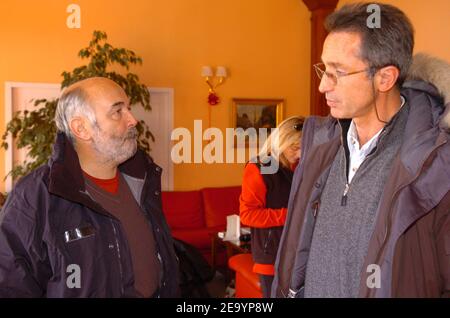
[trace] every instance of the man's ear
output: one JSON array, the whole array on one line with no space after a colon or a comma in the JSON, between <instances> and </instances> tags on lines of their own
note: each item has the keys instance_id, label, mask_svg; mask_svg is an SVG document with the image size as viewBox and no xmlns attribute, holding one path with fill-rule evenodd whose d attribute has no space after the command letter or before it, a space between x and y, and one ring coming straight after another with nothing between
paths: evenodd
<instances>
[{"instance_id":1,"label":"man's ear","mask_svg":"<svg viewBox=\"0 0 450 318\"><path fill-rule=\"evenodd\" d=\"M400 73L398 68L394 66L387 66L382 68L376 73L378 88L379 91L384 93L389 91L390 90L394 87L396 83Z\"/></svg>"},{"instance_id":2,"label":"man's ear","mask_svg":"<svg viewBox=\"0 0 450 318\"><path fill-rule=\"evenodd\" d=\"M88 124L86 119L82 117L73 117L70 122L70 129L73 135L78 139L80 139L84 141L88 141L91 137L92 136L91 132L91 128Z\"/></svg>"}]
</instances>

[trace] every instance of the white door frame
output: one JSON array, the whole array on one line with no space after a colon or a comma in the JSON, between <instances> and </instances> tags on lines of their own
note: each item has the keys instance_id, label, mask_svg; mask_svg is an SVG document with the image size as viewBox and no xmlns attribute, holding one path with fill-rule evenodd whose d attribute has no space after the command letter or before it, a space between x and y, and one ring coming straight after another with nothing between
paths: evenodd
<instances>
[{"instance_id":1,"label":"white door frame","mask_svg":"<svg viewBox=\"0 0 450 318\"><path fill-rule=\"evenodd\" d=\"M12 94L13 88L50 88L59 89L61 84L47 83L12 82L5 82L5 132L6 130L6 126L12 119L13 105ZM166 110L166 118L169 119L165 123L167 131L172 133L173 127L174 90L173 88L148 88L150 93L166 93L166 102L168 106ZM6 141L8 144L8 148L5 152L5 175L11 171L13 167L13 157L12 136L8 135ZM166 153L169 158L168 167L165 171L167 172L168 178L167 182L168 186L167 190L172 191L174 187L174 172L173 163L170 157L170 150ZM5 191L7 192L11 191L13 183L11 176L5 179ZM171 149L171 142L169 137L168 139L163 141L165 149Z\"/></svg>"},{"instance_id":2,"label":"white door frame","mask_svg":"<svg viewBox=\"0 0 450 318\"><path fill-rule=\"evenodd\" d=\"M164 139L161 143L163 149L166 149L165 154L165 160L168 166L166 168L163 173L167 173L167 177L163 176L166 182L166 187L165 191L174 191L174 167L173 162L171 158L171 134L173 130L174 112L174 88L149 88L150 95L157 93L163 93L165 97L165 104L167 108L164 113L165 113L164 120L162 124L164 124L164 131L168 132L168 138ZM150 131L152 130L150 126Z\"/></svg>"}]
</instances>

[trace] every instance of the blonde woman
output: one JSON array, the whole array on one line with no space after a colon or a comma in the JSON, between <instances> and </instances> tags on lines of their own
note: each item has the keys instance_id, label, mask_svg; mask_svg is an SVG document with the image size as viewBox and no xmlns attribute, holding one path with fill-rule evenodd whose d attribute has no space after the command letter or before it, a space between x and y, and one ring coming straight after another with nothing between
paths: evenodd
<instances>
[{"instance_id":1,"label":"blonde woman","mask_svg":"<svg viewBox=\"0 0 450 318\"><path fill-rule=\"evenodd\" d=\"M300 156L301 136L304 118L300 117L292 117L283 121L278 127L278 131L271 134L267 139L254 163L250 162L246 165L243 178L242 191L240 198L240 218L242 224L251 227L251 236L252 254L255 264L252 270L259 275L263 297L269 297L274 273L274 264L281 235L287 212L287 207L292 180L293 172L299 162ZM272 174L261 173L261 168L266 165L273 164L272 160L278 160L278 169Z\"/></svg>"}]
</instances>

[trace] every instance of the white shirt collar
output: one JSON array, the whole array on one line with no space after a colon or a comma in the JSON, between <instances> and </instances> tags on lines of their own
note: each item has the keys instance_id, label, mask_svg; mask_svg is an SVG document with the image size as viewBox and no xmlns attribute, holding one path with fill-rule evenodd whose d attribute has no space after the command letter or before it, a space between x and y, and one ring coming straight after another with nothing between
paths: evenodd
<instances>
[{"instance_id":1,"label":"white shirt collar","mask_svg":"<svg viewBox=\"0 0 450 318\"><path fill-rule=\"evenodd\" d=\"M375 147L377 139L384 128L380 129L372 138L361 147L360 148L359 139L357 133L356 126L353 120L352 120L348 131L347 138L347 142L349 149L351 155L354 149L355 150L359 152L361 152L366 155ZM399 109L400 109L404 106L405 102L405 98L401 95L400 94L401 100L401 104Z\"/></svg>"},{"instance_id":2,"label":"white shirt collar","mask_svg":"<svg viewBox=\"0 0 450 318\"><path fill-rule=\"evenodd\" d=\"M350 182L355 174L359 167L365 159L368 154L374 149L377 144L379 136L384 128L380 129L372 138L361 147L359 141L357 133L356 126L352 119L347 135L347 143L349 151L350 167L348 178L348 182ZM405 98L401 95L401 103L400 110L405 103Z\"/></svg>"},{"instance_id":3,"label":"white shirt collar","mask_svg":"<svg viewBox=\"0 0 450 318\"><path fill-rule=\"evenodd\" d=\"M347 137L347 141L350 153L351 154L355 151L362 152L365 156L375 147L376 143L376 141L381 132L382 132L383 128L378 131L374 136L361 147L359 141L357 133L356 126L353 120L352 119L348 132Z\"/></svg>"}]
</instances>

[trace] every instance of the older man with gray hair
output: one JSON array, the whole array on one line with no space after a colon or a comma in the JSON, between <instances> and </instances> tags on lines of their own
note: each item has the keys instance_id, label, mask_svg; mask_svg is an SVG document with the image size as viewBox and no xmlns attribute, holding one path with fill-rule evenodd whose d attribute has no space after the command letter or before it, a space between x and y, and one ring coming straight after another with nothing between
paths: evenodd
<instances>
[{"instance_id":1,"label":"older man with gray hair","mask_svg":"<svg viewBox=\"0 0 450 318\"><path fill-rule=\"evenodd\" d=\"M0 216L0 297L174 297L178 295L178 266L170 233L162 212L160 193L161 169L142 151L137 149L137 122L130 111L129 100L122 88L114 82L105 78L91 78L76 83L64 90L59 100L55 118L58 131L52 156L48 163L22 178L9 195Z\"/></svg>"}]
</instances>

